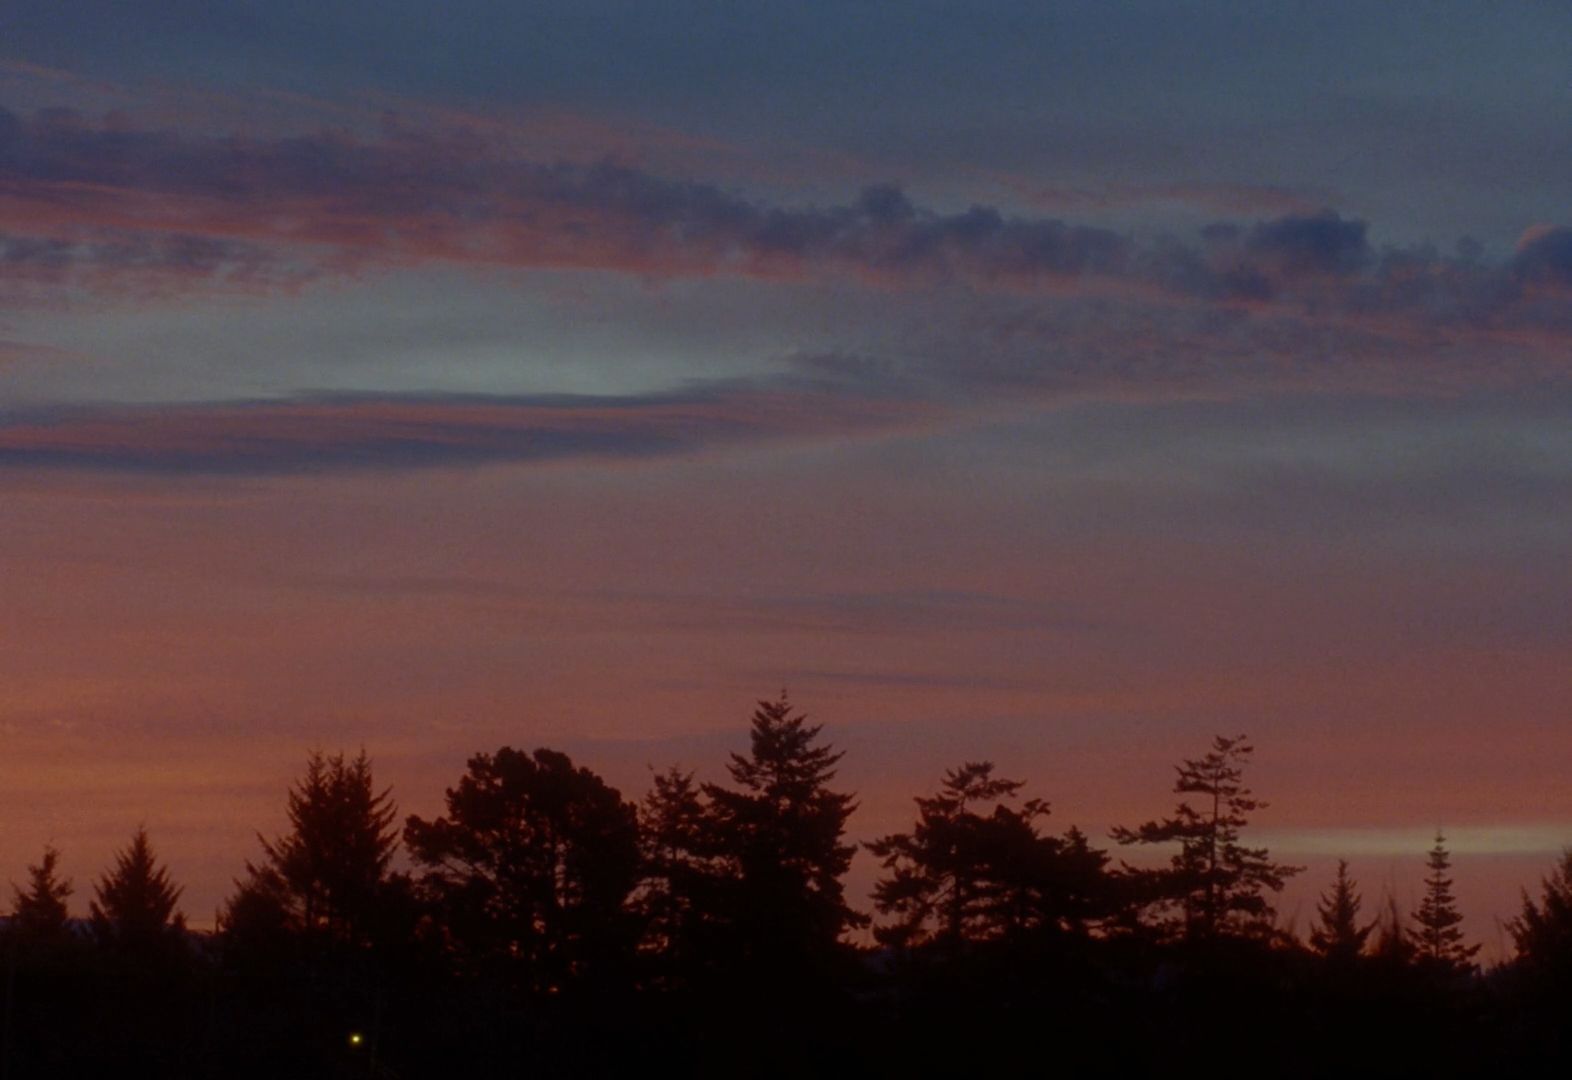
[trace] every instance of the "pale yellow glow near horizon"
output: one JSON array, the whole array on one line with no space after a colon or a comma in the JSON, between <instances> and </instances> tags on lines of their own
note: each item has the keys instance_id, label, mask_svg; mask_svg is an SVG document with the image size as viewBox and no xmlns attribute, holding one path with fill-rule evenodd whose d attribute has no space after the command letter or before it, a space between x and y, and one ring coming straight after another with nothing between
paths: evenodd
<instances>
[{"instance_id":1,"label":"pale yellow glow near horizon","mask_svg":"<svg viewBox=\"0 0 1572 1080\"><path fill-rule=\"evenodd\" d=\"M1310 855L1354 856L1424 856L1434 845L1438 828L1394 827L1356 827L1250 830L1245 842L1269 847L1274 852ZM1454 856L1503 856L1554 855L1572 847L1572 823L1528 823L1440 828L1446 849Z\"/></svg>"}]
</instances>

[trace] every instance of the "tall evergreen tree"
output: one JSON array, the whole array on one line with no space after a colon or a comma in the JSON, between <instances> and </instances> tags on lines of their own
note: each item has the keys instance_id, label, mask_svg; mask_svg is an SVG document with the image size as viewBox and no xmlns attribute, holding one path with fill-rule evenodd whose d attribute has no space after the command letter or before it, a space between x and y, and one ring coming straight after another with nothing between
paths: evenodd
<instances>
[{"instance_id":1,"label":"tall evergreen tree","mask_svg":"<svg viewBox=\"0 0 1572 1080\"><path fill-rule=\"evenodd\" d=\"M1568 1004L1572 1002L1572 849L1567 849L1549 875L1542 879L1542 894L1536 903L1524 889L1520 914L1507 925L1517 950L1506 987L1510 991L1512 1013L1532 1054L1547 1062L1572 1060L1572 1027L1568 1023Z\"/></svg>"},{"instance_id":2,"label":"tall evergreen tree","mask_svg":"<svg viewBox=\"0 0 1572 1080\"><path fill-rule=\"evenodd\" d=\"M272 926L357 946L366 942L388 883L391 862L397 847L396 809L387 790L376 791L370 761L363 751L353 759L315 752L308 757L305 776L290 789L286 806L291 831L272 842L259 835L264 859L246 865L248 876L229 905L223 922L231 928Z\"/></svg>"},{"instance_id":3,"label":"tall evergreen tree","mask_svg":"<svg viewBox=\"0 0 1572 1080\"><path fill-rule=\"evenodd\" d=\"M977 804L993 804L1016 795L1022 783L993 777L991 763L966 763L946 773L939 794L926 798L916 797L919 819L911 832L888 835L868 845L888 873L875 884L874 903L880 914L896 916L894 922L877 928L876 937L885 944L908 948L931 941L952 946L980 934L986 902L983 863L984 853L973 839L987 820L970 808Z\"/></svg>"},{"instance_id":4,"label":"tall evergreen tree","mask_svg":"<svg viewBox=\"0 0 1572 1080\"><path fill-rule=\"evenodd\" d=\"M889 835L867 845L887 871L875 886L874 901L879 912L896 918L874 931L880 942L901 948L932 944L945 948L1033 931L1078 929L1085 920L1099 913L1104 855L1091 849L1075 829L1062 839L1040 832L1036 823L1048 813L1047 804L1034 798L1017 807L1010 804L1023 784L992 776L993 764L982 761L947 771L939 794L916 799L919 815L912 832Z\"/></svg>"},{"instance_id":5,"label":"tall evergreen tree","mask_svg":"<svg viewBox=\"0 0 1572 1080\"><path fill-rule=\"evenodd\" d=\"M13 926L18 933L32 940L49 940L65 935L69 918L67 902L74 890L71 882L57 875L60 852L52 846L45 847L40 863L28 866L28 885L26 889L14 885Z\"/></svg>"},{"instance_id":6,"label":"tall evergreen tree","mask_svg":"<svg viewBox=\"0 0 1572 1080\"><path fill-rule=\"evenodd\" d=\"M1413 917L1415 931L1413 936L1419 962L1438 973L1452 975L1473 971L1472 957L1481 949L1479 945L1466 946L1461 928L1462 915L1457 911L1449 875L1450 861L1443 834L1438 831L1428 858L1429 871L1425 880L1425 895Z\"/></svg>"},{"instance_id":7,"label":"tall evergreen tree","mask_svg":"<svg viewBox=\"0 0 1572 1080\"><path fill-rule=\"evenodd\" d=\"M139 953L154 951L171 941L177 941L185 925L184 915L176 909L182 890L171 882L167 869L158 865L145 828L138 827L128 848L117 854L115 868L96 884L95 897L90 904L90 917L95 938L104 946Z\"/></svg>"},{"instance_id":8,"label":"tall evergreen tree","mask_svg":"<svg viewBox=\"0 0 1572 1080\"><path fill-rule=\"evenodd\" d=\"M716 915L717 901L723 890L719 863L709 828L709 808L692 773L674 767L654 777L653 786L639 806L641 869L637 906L643 920L643 950L657 959L655 982L669 988L691 982L714 965L720 945Z\"/></svg>"},{"instance_id":9,"label":"tall evergreen tree","mask_svg":"<svg viewBox=\"0 0 1572 1080\"><path fill-rule=\"evenodd\" d=\"M1181 801L1172 817L1143 824L1136 829L1116 828L1112 834L1120 844L1180 845L1167 868L1152 870L1125 869L1139 902L1157 913L1156 929L1165 934L1199 941L1223 935L1259 935L1271 932L1274 910L1266 894L1280 891L1288 878L1303 868L1272 862L1267 849L1245 847L1239 842L1250 813L1265 807L1243 783L1243 769L1254 749L1241 737L1215 737L1211 750L1200 759L1186 759L1176 769L1175 794L1201 796L1194 807L1189 800Z\"/></svg>"},{"instance_id":10,"label":"tall evergreen tree","mask_svg":"<svg viewBox=\"0 0 1572 1080\"><path fill-rule=\"evenodd\" d=\"M1572 849L1567 849L1550 875L1542 879L1541 899L1536 903L1524 889L1520 914L1507 925L1517 951L1518 964L1537 976L1549 976L1562 986L1572 987Z\"/></svg>"},{"instance_id":11,"label":"tall evergreen tree","mask_svg":"<svg viewBox=\"0 0 1572 1080\"><path fill-rule=\"evenodd\" d=\"M1310 942L1313 949L1331 963L1349 965L1363 953L1367 940L1375 928L1375 922L1360 926L1359 913L1362 903L1354 882L1349 878L1347 860L1339 860L1336 878L1330 891L1322 895L1317 908L1318 923L1311 933Z\"/></svg>"},{"instance_id":12,"label":"tall evergreen tree","mask_svg":"<svg viewBox=\"0 0 1572 1080\"><path fill-rule=\"evenodd\" d=\"M729 771L734 787L706 784L702 789L710 804L713 835L731 881L725 915L735 942L734 960L758 977L824 971L841 953L840 937L848 929L868 922L845 901L843 879L856 849L843 841L846 823L855 806L852 796L830 790L841 754L819 741L821 727L794 713L784 692L775 702L760 701L752 717L749 754L732 754Z\"/></svg>"}]
</instances>

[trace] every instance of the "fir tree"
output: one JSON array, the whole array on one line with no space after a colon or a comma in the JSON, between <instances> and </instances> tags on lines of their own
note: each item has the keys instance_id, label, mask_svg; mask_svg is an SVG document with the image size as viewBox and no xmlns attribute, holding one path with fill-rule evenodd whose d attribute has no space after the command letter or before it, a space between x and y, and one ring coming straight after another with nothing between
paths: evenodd
<instances>
[{"instance_id":1,"label":"fir tree","mask_svg":"<svg viewBox=\"0 0 1572 1080\"><path fill-rule=\"evenodd\" d=\"M305 776L289 790L287 808L291 831L273 842L259 836L265 857L258 864L246 863L248 876L229 905L223 922L235 927L237 918L252 927L271 925L344 943L363 944L389 881L389 867L397 847L396 810L388 790L375 791L369 759L363 751L354 759L314 752L308 758Z\"/></svg>"},{"instance_id":2,"label":"fir tree","mask_svg":"<svg viewBox=\"0 0 1572 1080\"><path fill-rule=\"evenodd\" d=\"M1462 917L1456 908L1449 875L1450 861L1442 833L1438 832L1428 858L1429 872L1425 880L1425 895L1413 917L1415 925L1414 942L1420 962L1440 974L1463 974L1473 970L1472 958L1480 949L1480 945L1464 946L1461 928Z\"/></svg>"},{"instance_id":3,"label":"fir tree","mask_svg":"<svg viewBox=\"0 0 1572 1080\"><path fill-rule=\"evenodd\" d=\"M158 865L145 829L138 827L129 846L117 855L115 868L95 886L95 899L90 903L90 917L95 938L106 947L141 952L155 949L166 942L177 940L185 925L184 915L175 909L182 891L171 882L167 869Z\"/></svg>"},{"instance_id":4,"label":"fir tree","mask_svg":"<svg viewBox=\"0 0 1572 1080\"><path fill-rule=\"evenodd\" d=\"M1022 783L993 777L991 763L968 763L947 772L938 795L916 799L919 815L912 832L889 835L868 845L887 871L875 886L874 901L880 913L896 919L874 931L880 942L901 948L930 944L946 948L1034 931L1077 930L1099 911L1105 855L1090 848L1083 835L1073 829L1063 839L1041 833L1036 823L1048 814L1047 804L1035 799L1011 806Z\"/></svg>"},{"instance_id":5,"label":"fir tree","mask_svg":"<svg viewBox=\"0 0 1572 1080\"><path fill-rule=\"evenodd\" d=\"M1349 965L1363 953L1367 940L1375 928L1375 922L1360 927L1358 917L1362 902L1356 890L1355 883L1348 877L1346 860L1339 860L1336 878L1330 891L1322 895L1317 908L1318 924L1311 933L1310 942L1313 949L1331 963Z\"/></svg>"},{"instance_id":6,"label":"fir tree","mask_svg":"<svg viewBox=\"0 0 1572 1080\"><path fill-rule=\"evenodd\" d=\"M639 806L641 882L636 904L644 922L642 948L658 958L656 982L668 987L693 981L717 960L718 941L714 907L722 890L720 870L708 824L710 810L692 773L673 767L654 777L653 787Z\"/></svg>"},{"instance_id":7,"label":"fir tree","mask_svg":"<svg viewBox=\"0 0 1572 1080\"><path fill-rule=\"evenodd\" d=\"M1227 934L1261 935L1271 932L1274 910L1266 894L1280 891L1288 878L1303 868L1271 862L1267 849L1245 847L1239 842L1250 813L1265 807L1242 782L1243 768L1253 750L1243 736L1215 738L1211 751L1199 759L1187 759L1176 768L1175 794L1201 796L1197 806L1182 800L1171 818L1145 823L1136 829L1116 828L1112 834L1120 844L1180 845L1168 868L1156 870L1125 869L1138 903L1159 913L1156 929L1167 935L1201 941Z\"/></svg>"},{"instance_id":8,"label":"fir tree","mask_svg":"<svg viewBox=\"0 0 1572 1080\"><path fill-rule=\"evenodd\" d=\"M996 804L1015 795L1022 783L993 777L991 763L967 763L946 773L940 792L929 798L916 797L919 818L911 833L893 834L867 845L888 872L875 886L874 898L876 910L897 920L876 930L877 938L887 944L909 947L931 940L952 945L981 934L978 927L986 915L981 849L974 839L985 819L970 808L978 804Z\"/></svg>"},{"instance_id":9,"label":"fir tree","mask_svg":"<svg viewBox=\"0 0 1572 1080\"><path fill-rule=\"evenodd\" d=\"M1523 891L1521 913L1507 925L1516 946L1519 964L1536 975L1553 977L1563 985L1572 986L1572 849L1567 849L1550 875L1542 879L1542 894L1537 904Z\"/></svg>"},{"instance_id":10,"label":"fir tree","mask_svg":"<svg viewBox=\"0 0 1572 1080\"><path fill-rule=\"evenodd\" d=\"M65 934L69 917L67 902L74 889L71 882L57 875L60 852L52 846L46 846L41 861L28 867L28 885L25 890L14 885L13 926L18 933L29 939L44 940L61 937Z\"/></svg>"},{"instance_id":11,"label":"fir tree","mask_svg":"<svg viewBox=\"0 0 1572 1080\"><path fill-rule=\"evenodd\" d=\"M725 914L735 945L734 960L762 978L778 972L821 972L841 954L842 932L868 922L845 902L843 879L856 848L842 841L846 823L855 806L852 796L829 789L841 754L819 741L821 729L793 711L784 693L776 702L760 701L752 718L749 755L732 754L729 770L735 788L706 783L702 789L710 804L713 835L730 881Z\"/></svg>"}]
</instances>

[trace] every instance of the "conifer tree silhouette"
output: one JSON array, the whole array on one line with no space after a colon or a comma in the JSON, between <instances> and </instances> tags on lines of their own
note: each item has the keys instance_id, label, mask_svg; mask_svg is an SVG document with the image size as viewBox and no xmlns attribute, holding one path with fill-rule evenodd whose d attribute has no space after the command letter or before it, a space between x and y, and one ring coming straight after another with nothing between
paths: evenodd
<instances>
[{"instance_id":1,"label":"conifer tree silhouette","mask_svg":"<svg viewBox=\"0 0 1572 1080\"><path fill-rule=\"evenodd\" d=\"M182 890L171 882L167 869L158 865L146 829L138 827L128 848L117 854L115 868L98 882L90 907L90 919L95 938L103 946L133 952L150 952L179 937L185 926L185 917L176 909Z\"/></svg>"},{"instance_id":2,"label":"conifer tree silhouette","mask_svg":"<svg viewBox=\"0 0 1572 1080\"><path fill-rule=\"evenodd\" d=\"M1551 873L1541 880L1541 898L1537 903L1523 890L1521 911L1507 926L1516 947L1519 964L1539 977L1551 977L1562 987L1572 989L1572 849L1566 849Z\"/></svg>"},{"instance_id":3,"label":"conifer tree silhouette","mask_svg":"<svg viewBox=\"0 0 1572 1080\"><path fill-rule=\"evenodd\" d=\"M1383 911L1376 921L1374 942L1370 956L1388 968L1404 968L1413 962L1415 955L1414 943L1404 924L1404 919L1395 897L1388 894Z\"/></svg>"},{"instance_id":4,"label":"conifer tree silhouette","mask_svg":"<svg viewBox=\"0 0 1572 1080\"><path fill-rule=\"evenodd\" d=\"M1375 928L1375 922L1360 926L1359 913L1362 903L1354 882L1349 878L1347 860L1339 860L1336 878L1330 891L1322 895L1317 907L1318 924L1311 932L1310 943L1315 951L1330 962L1347 966L1362 955L1369 937Z\"/></svg>"},{"instance_id":5,"label":"conifer tree silhouette","mask_svg":"<svg viewBox=\"0 0 1572 1080\"><path fill-rule=\"evenodd\" d=\"M67 902L74 890L71 882L57 875L60 852L52 846L45 847L40 863L28 866L28 885L26 889L14 885L13 926L18 933L31 940L45 940L59 938L65 934L69 917Z\"/></svg>"},{"instance_id":6,"label":"conifer tree silhouette","mask_svg":"<svg viewBox=\"0 0 1572 1080\"><path fill-rule=\"evenodd\" d=\"M1462 916L1457 910L1452 890L1452 880L1448 875L1450 861L1443 834L1438 831L1428 858L1429 872L1425 880L1425 894L1412 919L1415 925L1414 940L1418 960L1436 973L1446 975L1465 974L1473 970L1472 957L1481 949L1478 944L1466 946L1461 928Z\"/></svg>"},{"instance_id":7,"label":"conifer tree silhouette","mask_svg":"<svg viewBox=\"0 0 1572 1080\"><path fill-rule=\"evenodd\" d=\"M981 761L947 771L938 795L916 799L920 817L911 832L888 835L867 845L887 872L875 885L874 900L878 912L896 919L874 930L878 941L905 949L930 943L945 948L1037 930L1079 929L1086 919L1098 914L1104 855L1089 848L1083 835L1074 829L1063 839L1039 832L1036 822L1048 814L1048 804L1034 798L1017 807L1010 805L1023 783L993 777L993 764Z\"/></svg>"},{"instance_id":8,"label":"conifer tree silhouette","mask_svg":"<svg viewBox=\"0 0 1572 1080\"><path fill-rule=\"evenodd\" d=\"M842 955L841 936L848 928L866 925L869 920L846 904L843 881L856 847L843 841L846 823L855 806L852 796L829 789L841 754L819 740L821 725L808 725L803 715L795 714L784 692L776 701L759 701L752 718L749 754L732 754L729 771L734 787L706 784L702 789L710 804L712 834L731 879L725 915L735 939L736 960L758 977L769 978L772 973L824 971Z\"/></svg>"},{"instance_id":9,"label":"conifer tree silhouette","mask_svg":"<svg viewBox=\"0 0 1572 1080\"><path fill-rule=\"evenodd\" d=\"M391 862L397 847L396 810L389 790L376 791L370 761L364 751L352 759L317 751L309 754L305 775L288 791L287 810L291 831L272 842L259 835L264 859L246 865L248 876L230 902L223 921L226 925L275 926L342 944L364 944L388 882Z\"/></svg>"},{"instance_id":10,"label":"conifer tree silhouette","mask_svg":"<svg viewBox=\"0 0 1572 1080\"><path fill-rule=\"evenodd\" d=\"M991 762L968 763L947 772L937 796L915 798L920 816L911 833L891 834L867 845L888 872L875 886L874 903L880 914L897 916L895 923L878 927L875 935L884 943L907 948L932 940L952 945L981 934L977 927L985 915L983 852L974 839L987 820L968 807L978 804L992 804L1015 795L1022 783L993 777ZM1034 817L1039 808L1035 803L1025 811Z\"/></svg>"},{"instance_id":11,"label":"conifer tree silhouette","mask_svg":"<svg viewBox=\"0 0 1572 1080\"><path fill-rule=\"evenodd\" d=\"M720 864L708 825L710 810L692 773L674 767L654 776L653 786L639 806L641 881L637 905L644 922L644 951L659 958L657 982L668 988L693 981L714 965L720 945L716 909L721 892Z\"/></svg>"},{"instance_id":12,"label":"conifer tree silhouette","mask_svg":"<svg viewBox=\"0 0 1572 1080\"><path fill-rule=\"evenodd\" d=\"M1139 901L1158 912L1156 928L1165 935L1204 940L1227 934L1258 936L1271 933L1274 910L1266 894L1280 891L1288 878L1303 869L1270 861L1268 849L1245 847L1239 842L1250 813L1265 807L1243 783L1243 769L1253 749L1242 736L1215 736L1211 750L1199 759L1186 759L1176 769L1175 794L1201 796L1196 806L1181 800L1173 816L1132 828L1116 827L1112 836L1121 844L1178 844L1180 849L1167 868L1155 870L1124 869Z\"/></svg>"}]
</instances>

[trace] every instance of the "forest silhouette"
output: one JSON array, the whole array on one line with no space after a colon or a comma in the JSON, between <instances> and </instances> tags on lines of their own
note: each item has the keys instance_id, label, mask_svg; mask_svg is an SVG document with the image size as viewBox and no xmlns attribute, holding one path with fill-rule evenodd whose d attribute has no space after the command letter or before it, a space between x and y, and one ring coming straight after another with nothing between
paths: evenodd
<instances>
[{"instance_id":1,"label":"forest silhouette","mask_svg":"<svg viewBox=\"0 0 1572 1080\"><path fill-rule=\"evenodd\" d=\"M1250 815L1264 806L1245 782L1253 748L1243 736L1218 736L1200 756L1178 763L1171 816L1111 832L1109 851L1076 828L1050 831L1047 804L985 762L962 762L916 801L911 827L865 843L880 868L868 913L856 909L843 884L857 846L846 834L855 799L835 785L840 752L782 696L756 706L745 751L730 755L723 784L669 767L637 804L558 750L504 748L472 756L435 818L399 817L392 791L378 786L369 757L314 752L286 796L287 832L260 840L210 934L187 928L176 885L140 827L92 889L87 918L74 918L57 851L48 847L15 892L0 938L5 968L0 1078L83 1076L268 1077L624 1076L656 1069L688 1076L948 1076L1010 1070L1095 1076L1249 1072L1267 1076L1537 1074L1568 1061L1572 989L1572 850L1561 858L1509 925L1516 955L1485 971L1463 933L1443 835L1430 851L1421 904L1406 914L1389 898L1373 915L1341 862L1304 940L1279 920L1272 901L1298 869L1247 843ZM1159 854L1134 866L1117 854L1148 847Z\"/></svg>"}]
</instances>

